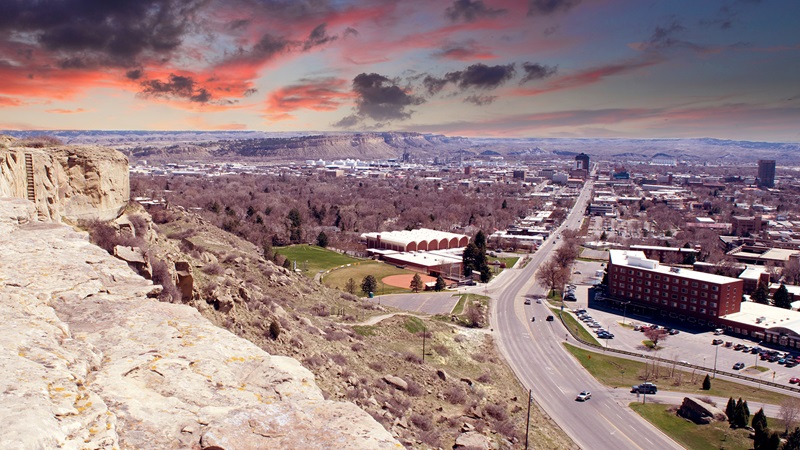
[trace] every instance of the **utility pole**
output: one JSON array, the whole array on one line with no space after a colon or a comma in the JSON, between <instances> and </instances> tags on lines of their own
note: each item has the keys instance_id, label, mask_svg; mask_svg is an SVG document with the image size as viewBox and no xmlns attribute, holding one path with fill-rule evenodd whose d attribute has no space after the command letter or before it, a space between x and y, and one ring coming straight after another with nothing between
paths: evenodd
<instances>
[{"instance_id":1,"label":"utility pole","mask_svg":"<svg viewBox=\"0 0 800 450\"><path fill-rule=\"evenodd\" d=\"M426 341L426 337L427 331L425 326L423 324L423 339L422 356L422 360L424 364L425 353Z\"/></svg>"},{"instance_id":2,"label":"utility pole","mask_svg":"<svg viewBox=\"0 0 800 450\"><path fill-rule=\"evenodd\" d=\"M530 413L532 398L532 390L529 389L529 396L527 412L526 428L525 439L525 449L527 450L528 448L529 437L530 417Z\"/></svg>"},{"instance_id":3,"label":"utility pole","mask_svg":"<svg viewBox=\"0 0 800 450\"><path fill-rule=\"evenodd\" d=\"M717 357L719 346L718 344L715 349L715 355L713 377L715 380L717 368Z\"/></svg>"}]
</instances>

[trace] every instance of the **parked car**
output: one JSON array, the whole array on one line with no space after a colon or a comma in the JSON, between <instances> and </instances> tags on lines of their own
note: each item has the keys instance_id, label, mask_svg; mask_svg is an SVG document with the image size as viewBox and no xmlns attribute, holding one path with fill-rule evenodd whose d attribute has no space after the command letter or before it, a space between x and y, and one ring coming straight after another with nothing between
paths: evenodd
<instances>
[{"instance_id":1,"label":"parked car","mask_svg":"<svg viewBox=\"0 0 800 450\"><path fill-rule=\"evenodd\" d=\"M671 335L676 335L680 333L680 331L676 329L670 329L668 333Z\"/></svg>"},{"instance_id":2,"label":"parked car","mask_svg":"<svg viewBox=\"0 0 800 450\"><path fill-rule=\"evenodd\" d=\"M632 386L631 393L653 394L657 394L657 387L654 383L648 382L647 382Z\"/></svg>"},{"instance_id":3,"label":"parked car","mask_svg":"<svg viewBox=\"0 0 800 450\"><path fill-rule=\"evenodd\" d=\"M800 383L800 378L794 377L793 377L789 379L789 383L796 384Z\"/></svg>"},{"instance_id":4,"label":"parked car","mask_svg":"<svg viewBox=\"0 0 800 450\"><path fill-rule=\"evenodd\" d=\"M603 339L613 339L614 337L614 335L608 332L604 332L602 333L598 333L598 338Z\"/></svg>"},{"instance_id":5,"label":"parked car","mask_svg":"<svg viewBox=\"0 0 800 450\"><path fill-rule=\"evenodd\" d=\"M577 396L575 401L579 401L583 402L591 398L591 393L588 391L581 391Z\"/></svg>"},{"instance_id":6,"label":"parked car","mask_svg":"<svg viewBox=\"0 0 800 450\"><path fill-rule=\"evenodd\" d=\"M798 363L796 360L791 360L786 362L785 367L790 368L795 366L799 364Z\"/></svg>"},{"instance_id":7,"label":"parked car","mask_svg":"<svg viewBox=\"0 0 800 450\"><path fill-rule=\"evenodd\" d=\"M531 304L531 300L527 298L524 300L524 304L526 305L530 305Z\"/></svg>"},{"instance_id":8,"label":"parked car","mask_svg":"<svg viewBox=\"0 0 800 450\"><path fill-rule=\"evenodd\" d=\"M734 350L738 351L745 347L744 344L739 343L734 346Z\"/></svg>"},{"instance_id":9,"label":"parked car","mask_svg":"<svg viewBox=\"0 0 800 450\"><path fill-rule=\"evenodd\" d=\"M713 339L712 341L712 345L718 345L723 344L724 341L721 339Z\"/></svg>"},{"instance_id":10,"label":"parked car","mask_svg":"<svg viewBox=\"0 0 800 450\"><path fill-rule=\"evenodd\" d=\"M745 364L741 362L738 362L733 365L733 370L740 370L744 368L745 366Z\"/></svg>"}]
</instances>

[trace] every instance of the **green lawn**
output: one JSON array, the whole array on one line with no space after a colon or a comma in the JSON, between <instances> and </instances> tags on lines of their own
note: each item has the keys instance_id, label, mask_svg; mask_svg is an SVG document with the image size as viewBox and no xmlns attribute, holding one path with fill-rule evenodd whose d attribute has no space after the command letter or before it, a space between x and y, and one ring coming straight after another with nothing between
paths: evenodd
<instances>
[{"instance_id":1,"label":"green lawn","mask_svg":"<svg viewBox=\"0 0 800 450\"><path fill-rule=\"evenodd\" d=\"M582 339L588 342L600 345L599 341L595 337L595 336L584 328L572 314L565 312L564 311L563 316L564 322L567 327L573 331L573 334L575 334ZM556 316L559 312L559 309L555 308L550 308Z\"/></svg>"},{"instance_id":2,"label":"green lawn","mask_svg":"<svg viewBox=\"0 0 800 450\"><path fill-rule=\"evenodd\" d=\"M677 416L671 408L662 404L648 403L650 404L632 403L631 408L672 438L690 450L711 450L723 448L733 450L744 450L752 448L753 442L749 437L749 432L744 429L732 430L727 422L717 422L707 425L698 425Z\"/></svg>"},{"instance_id":3,"label":"green lawn","mask_svg":"<svg viewBox=\"0 0 800 450\"><path fill-rule=\"evenodd\" d=\"M577 360L600 382L609 386L626 388L644 381L653 381L657 383L660 390L683 392L698 396L710 396L742 398L749 401L757 401L773 404L780 404L788 395L761 389L721 379L711 379L711 389L707 391L701 389L706 372L680 370L667 363L659 362L655 371L652 363L648 362L647 370L644 362L624 359L614 356L610 353L597 353L582 349L569 344L564 344Z\"/></svg>"},{"instance_id":4,"label":"green lawn","mask_svg":"<svg viewBox=\"0 0 800 450\"><path fill-rule=\"evenodd\" d=\"M292 262L297 262L297 268L301 270L303 274L312 277L321 270L326 270L343 265L362 261L330 250L319 247L304 244L285 247L275 247L274 251L279 254L284 256Z\"/></svg>"},{"instance_id":5,"label":"green lawn","mask_svg":"<svg viewBox=\"0 0 800 450\"><path fill-rule=\"evenodd\" d=\"M385 285L381 281L384 277L399 274L414 274L415 272L395 267L391 265L376 261L369 260L357 262L348 267L333 270L323 277L323 283L327 286L344 290L349 277L354 279L358 290L357 294L361 296L360 286L363 279L368 275L373 275L378 280L376 295L396 293L402 293L411 292L410 288L401 288Z\"/></svg>"}]
</instances>

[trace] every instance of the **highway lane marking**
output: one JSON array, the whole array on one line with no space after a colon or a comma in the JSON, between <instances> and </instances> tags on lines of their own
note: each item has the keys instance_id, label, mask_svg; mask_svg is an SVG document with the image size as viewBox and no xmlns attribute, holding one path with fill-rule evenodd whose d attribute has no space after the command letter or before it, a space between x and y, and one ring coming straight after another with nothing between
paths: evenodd
<instances>
[{"instance_id":1,"label":"highway lane marking","mask_svg":"<svg viewBox=\"0 0 800 450\"><path fill-rule=\"evenodd\" d=\"M643 448L637 444L625 433L616 426L616 425L603 415L599 416L604 420L616 431L609 433L609 434L613 436L617 432L618 432L623 436L636 448L644 450L643 449Z\"/></svg>"}]
</instances>

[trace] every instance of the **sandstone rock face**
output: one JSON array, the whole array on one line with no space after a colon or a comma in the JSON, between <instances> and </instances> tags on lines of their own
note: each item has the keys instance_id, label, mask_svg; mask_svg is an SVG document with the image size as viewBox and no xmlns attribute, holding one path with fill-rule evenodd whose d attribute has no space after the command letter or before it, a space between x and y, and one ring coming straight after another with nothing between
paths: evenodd
<instances>
[{"instance_id":1,"label":"sandstone rock face","mask_svg":"<svg viewBox=\"0 0 800 450\"><path fill-rule=\"evenodd\" d=\"M30 148L16 147L11 140L7 149L0 147L0 197L13 197L34 200L39 218L59 221L63 218L70 220L88 219L111 220L118 217L130 198L128 163L127 158L116 150L100 147L63 146L48 148Z\"/></svg>"},{"instance_id":2,"label":"sandstone rock face","mask_svg":"<svg viewBox=\"0 0 800 450\"><path fill-rule=\"evenodd\" d=\"M59 224L34 221L35 207L26 200L0 199L0 312L4 327L0 337L0 438L4 448L187 449L250 449L254 448L311 449L402 449L401 445L369 415L352 404L325 401L310 372L293 359L269 355L251 343L211 324L190 306L157 302L146 297L154 285L132 272L126 264L89 243L86 235Z\"/></svg>"}]
</instances>

